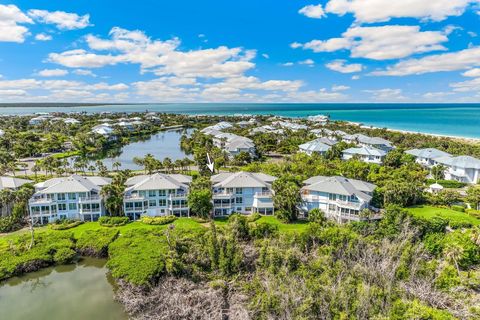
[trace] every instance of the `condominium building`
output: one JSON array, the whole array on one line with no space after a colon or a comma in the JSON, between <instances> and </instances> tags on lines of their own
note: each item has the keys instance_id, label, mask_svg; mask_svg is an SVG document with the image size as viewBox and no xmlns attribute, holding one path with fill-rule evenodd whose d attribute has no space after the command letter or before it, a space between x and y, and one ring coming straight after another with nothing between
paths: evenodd
<instances>
[{"instance_id":1,"label":"condominium building","mask_svg":"<svg viewBox=\"0 0 480 320\"><path fill-rule=\"evenodd\" d=\"M369 163L382 164L387 152L383 150L372 147L363 146L356 148L351 148L347 149L342 152L342 160L348 160L353 158L357 158L362 161Z\"/></svg>"},{"instance_id":2,"label":"condominium building","mask_svg":"<svg viewBox=\"0 0 480 320\"><path fill-rule=\"evenodd\" d=\"M110 183L111 179L102 177L91 176L87 177L76 175L71 176L55 178L36 184L35 187L36 192L29 201L29 211L34 222L43 224L52 222L57 219L76 219L86 221L96 221L100 216L105 215L104 200L100 194L101 188L105 185Z\"/></svg>"},{"instance_id":3,"label":"condominium building","mask_svg":"<svg viewBox=\"0 0 480 320\"><path fill-rule=\"evenodd\" d=\"M229 215L233 213L251 214L256 212L261 214L270 215L274 213L273 195L272 188L272 184L276 179L275 177L261 173L240 172L234 173L221 173L211 177L213 192L213 212L215 216L220 216Z\"/></svg>"},{"instance_id":4,"label":"condominium building","mask_svg":"<svg viewBox=\"0 0 480 320\"><path fill-rule=\"evenodd\" d=\"M189 209L187 199L191 177L179 174L168 174L156 173L152 175L141 175L130 178L126 181L126 189L124 195L124 213L133 220L137 220L142 216L163 216L168 215L185 216L189 216Z\"/></svg>"},{"instance_id":5,"label":"condominium building","mask_svg":"<svg viewBox=\"0 0 480 320\"><path fill-rule=\"evenodd\" d=\"M317 208L324 212L328 218L334 219L340 222L347 221L358 221L366 219L368 217L362 217L360 213L365 209L377 210L370 205L372 198L373 192L376 187L374 184L358 180L337 176L325 177L327 176L315 176L304 181L304 185L301 190L302 203L301 208L306 214L314 208ZM368 219L377 219L381 217L375 214Z\"/></svg>"},{"instance_id":6,"label":"condominium building","mask_svg":"<svg viewBox=\"0 0 480 320\"><path fill-rule=\"evenodd\" d=\"M422 149L413 149L405 151L405 153L409 154L415 157L417 163L418 163L429 168L438 164L436 160L436 159L446 157L450 157L451 155L449 153L439 150L435 148L426 148Z\"/></svg>"}]
</instances>

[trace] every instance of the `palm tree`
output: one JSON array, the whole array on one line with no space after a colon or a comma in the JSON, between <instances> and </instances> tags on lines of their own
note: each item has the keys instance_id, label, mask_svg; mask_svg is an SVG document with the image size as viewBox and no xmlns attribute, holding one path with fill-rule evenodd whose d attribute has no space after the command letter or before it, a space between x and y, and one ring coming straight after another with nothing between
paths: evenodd
<instances>
[{"instance_id":1,"label":"palm tree","mask_svg":"<svg viewBox=\"0 0 480 320\"><path fill-rule=\"evenodd\" d=\"M133 159L133 163L140 167L144 167L145 163L144 159L140 157L134 157Z\"/></svg>"},{"instance_id":2,"label":"palm tree","mask_svg":"<svg viewBox=\"0 0 480 320\"><path fill-rule=\"evenodd\" d=\"M171 159L167 157L163 160L163 165L167 172L168 174L172 168L173 164Z\"/></svg>"},{"instance_id":3,"label":"palm tree","mask_svg":"<svg viewBox=\"0 0 480 320\"><path fill-rule=\"evenodd\" d=\"M37 174L39 170L40 172L40 168L38 164L37 166L37 162L32 166L31 170L34 174L36 180L37 178Z\"/></svg>"},{"instance_id":4,"label":"palm tree","mask_svg":"<svg viewBox=\"0 0 480 320\"><path fill-rule=\"evenodd\" d=\"M91 173L92 177L94 174L94 172L96 168L94 165L90 165L89 164L88 169Z\"/></svg>"},{"instance_id":5,"label":"palm tree","mask_svg":"<svg viewBox=\"0 0 480 320\"><path fill-rule=\"evenodd\" d=\"M116 161L112 164L112 167L117 173L122 164L120 163L122 162Z\"/></svg>"}]
</instances>

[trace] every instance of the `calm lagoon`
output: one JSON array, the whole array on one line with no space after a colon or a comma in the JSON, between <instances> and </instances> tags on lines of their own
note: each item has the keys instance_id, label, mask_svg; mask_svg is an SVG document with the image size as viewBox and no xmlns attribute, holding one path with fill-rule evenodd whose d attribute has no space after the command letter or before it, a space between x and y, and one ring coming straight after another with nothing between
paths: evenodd
<instances>
[{"instance_id":1,"label":"calm lagoon","mask_svg":"<svg viewBox=\"0 0 480 320\"><path fill-rule=\"evenodd\" d=\"M19 277L14 277L0 284L0 318L11 320L29 319L70 320L98 319L107 320L120 320L128 318L121 305L114 300L115 283L105 267L106 259L85 258L76 264L51 267Z\"/></svg>"}]
</instances>

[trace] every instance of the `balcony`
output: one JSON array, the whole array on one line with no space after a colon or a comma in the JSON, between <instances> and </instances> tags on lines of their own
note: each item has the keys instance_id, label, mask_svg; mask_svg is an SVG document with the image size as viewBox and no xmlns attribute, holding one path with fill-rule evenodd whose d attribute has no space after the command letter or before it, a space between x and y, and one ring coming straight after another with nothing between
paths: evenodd
<instances>
[{"instance_id":1,"label":"balcony","mask_svg":"<svg viewBox=\"0 0 480 320\"><path fill-rule=\"evenodd\" d=\"M182 194L170 194L169 197L170 200L177 199L184 199L188 196L187 195L186 193Z\"/></svg>"},{"instance_id":2,"label":"balcony","mask_svg":"<svg viewBox=\"0 0 480 320\"><path fill-rule=\"evenodd\" d=\"M29 200L29 204L56 204L57 202L57 201L53 199L41 198L34 198Z\"/></svg>"},{"instance_id":3,"label":"balcony","mask_svg":"<svg viewBox=\"0 0 480 320\"><path fill-rule=\"evenodd\" d=\"M130 194L128 195L124 195L124 200L144 200L148 197L142 195L136 194Z\"/></svg>"},{"instance_id":4,"label":"balcony","mask_svg":"<svg viewBox=\"0 0 480 320\"><path fill-rule=\"evenodd\" d=\"M235 196L235 194L231 192L224 191L222 192L218 192L213 194L213 198L216 199L229 199ZM238 195L241 196L241 195L242 194Z\"/></svg>"},{"instance_id":5,"label":"balcony","mask_svg":"<svg viewBox=\"0 0 480 320\"><path fill-rule=\"evenodd\" d=\"M266 192L257 192L253 195L257 198L271 198L273 197L273 193L268 191Z\"/></svg>"},{"instance_id":6,"label":"balcony","mask_svg":"<svg viewBox=\"0 0 480 320\"><path fill-rule=\"evenodd\" d=\"M81 197L79 197L79 202L97 202L101 200L102 198L100 196L96 195L95 196Z\"/></svg>"},{"instance_id":7,"label":"balcony","mask_svg":"<svg viewBox=\"0 0 480 320\"><path fill-rule=\"evenodd\" d=\"M362 203L358 202L351 202L339 200L336 200L335 203L340 207L353 209L358 210L362 207Z\"/></svg>"},{"instance_id":8,"label":"balcony","mask_svg":"<svg viewBox=\"0 0 480 320\"><path fill-rule=\"evenodd\" d=\"M215 204L214 202L213 207L216 208L232 208L232 206L236 205L232 203L219 203Z\"/></svg>"}]
</instances>

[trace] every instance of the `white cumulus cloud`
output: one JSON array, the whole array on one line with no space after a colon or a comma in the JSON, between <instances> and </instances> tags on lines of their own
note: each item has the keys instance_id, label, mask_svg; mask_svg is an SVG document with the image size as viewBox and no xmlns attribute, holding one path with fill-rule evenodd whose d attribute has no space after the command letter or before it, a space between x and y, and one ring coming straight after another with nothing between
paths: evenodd
<instances>
[{"instance_id":1,"label":"white cumulus cloud","mask_svg":"<svg viewBox=\"0 0 480 320\"><path fill-rule=\"evenodd\" d=\"M325 65L328 69L342 73L352 73L359 72L363 70L363 65L358 63L348 64L346 60L335 60Z\"/></svg>"},{"instance_id":2,"label":"white cumulus cloud","mask_svg":"<svg viewBox=\"0 0 480 320\"><path fill-rule=\"evenodd\" d=\"M28 33L28 28L20 24L30 24L34 22L26 15L15 5L0 5L0 42L12 42L23 43Z\"/></svg>"},{"instance_id":3,"label":"white cumulus cloud","mask_svg":"<svg viewBox=\"0 0 480 320\"><path fill-rule=\"evenodd\" d=\"M405 17L416 18L426 20L440 21L445 19L450 16L458 16L462 15L468 6L480 2L477 0L330 0L325 7L325 12L332 13L342 16L346 14L353 14L358 22L364 22L368 23L388 21L393 18L400 18Z\"/></svg>"},{"instance_id":4,"label":"white cumulus cloud","mask_svg":"<svg viewBox=\"0 0 480 320\"><path fill-rule=\"evenodd\" d=\"M299 10L299 13L304 15L310 18L316 18L318 19L326 16L321 4L317 5L308 5L304 7Z\"/></svg>"},{"instance_id":5,"label":"white cumulus cloud","mask_svg":"<svg viewBox=\"0 0 480 320\"><path fill-rule=\"evenodd\" d=\"M68 74L69 73L67 70L61 69L45 69L38 72L38 75L44 77L53 77L64 76Z\"/></svg>"},{"instance_id":6,"label":"white cumulus cloud","mask_svg":"<svg viewBox=\"0 0 480 320\"><path fill-rule=\"evenodd\" d=\"M40 34L35 35L35 39L39 41L47 41L52 40L52 36L48 34L42 33L38 33Z\"/></svg>"},{"instance_id":7,"label":"white cumulus cloud","mask_svg":"<svg viewBox=\"0 0 480 320\"><path fill-rule=\"evenodd\" d=\"M359 57L377 60L397 59L409 56L416 53L421 53L438 50L447 50L441 43L449 40L444 32L434 31L421 31L419 26L387 25L375 27L363 27L355 26L350 28L342 34L342 38L334 38L326 40L313 40L302 45L303 49L310 49L316 52L331 52L344 49L350 50L352 57Z\"/></svg>"},{"instance_id":8,"label":"white cumulus cloud","mask_svg":"<svg viewBox=\"0 0 480 320\"><path fill-rule=\"evenodd\" d=\"M61 11L51 11L34 9L28 11L28 15L33 19L42 23L49 24L54 24L58 28L63 30L67 30L82 29L90 26L89 18L91 17L88 14L81 16L75 13L69 13Z\"/></svg>"}]
</instances>

